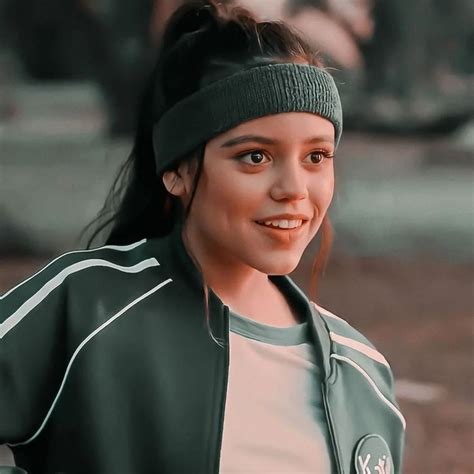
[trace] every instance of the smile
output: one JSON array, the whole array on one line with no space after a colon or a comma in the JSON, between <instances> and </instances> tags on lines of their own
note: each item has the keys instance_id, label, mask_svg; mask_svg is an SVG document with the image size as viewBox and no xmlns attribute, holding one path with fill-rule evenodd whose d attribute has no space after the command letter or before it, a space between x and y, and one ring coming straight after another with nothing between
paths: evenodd
<instances>
[{"instance_id":1,"label":"smile","mask_svg":"<svg viewBox=\"0 0 474 474\"><path fill-rule=\"evenodd\" d=\"M282 220L264 221L256 221L257 223L258 224L272 228L285 229L283 230L290 229L294 229L302 226L303 222L304 221L300 219L298 220L290 220L280 219Z\"/></svg>"}]
</instances>

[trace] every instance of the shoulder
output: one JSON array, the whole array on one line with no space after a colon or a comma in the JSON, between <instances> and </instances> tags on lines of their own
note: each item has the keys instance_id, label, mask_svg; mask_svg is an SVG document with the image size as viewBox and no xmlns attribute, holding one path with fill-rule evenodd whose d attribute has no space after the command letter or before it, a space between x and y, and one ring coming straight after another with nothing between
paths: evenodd
<instances>
[{"instance_id":1,"label":"shoulder","mask_svg":"<svg viewBox=\"0 0 474 474\"><path fill-rule=\"evenodd\" d=\"M370 340L341 317L311 301L311 306L319 313L328 331L331 343L331 351L330 358L334 360L338 366L343 367L355 374L375 391L381 400L395 412L405 427L405 421L399 410L395 396L393 372L389 363L386 358L374 345Z\"/></svg>"},{"instance_id":2,"label":"shoulder","mask_svg":"<svg viewBox=\"0 0 474 474\"><path fill-rule=\"evenodd\" d=\"M147 260L141 248L145 246L148 240L144 239L128 245L108 245L90 249L76 250L61 254L52 260L28 278L9 290L4 294L0 296L1 300L7 298L11 295L20 295L48 283L51 285L54 282L59 283L63 281L69 276L87 269L100 268L114 268L125 271L131 271L138 270L147 264L152 265L157 265L156 259Z\"/></svg>"},{"instance_id":3,"label":"shoulder","mask_svg":"<svg viewBox=\"0 0 474 474\"><path fill-rule=\"evenodd\" d=\"M38 271L0 296L1 317L0 322L0 330L6 331L6 320L14 321L22 319L23 315L46 303L68 288L73 282L80 281L81 288L85 285L92 286L103 278L111 279L112 274L129 274L141 272L151 267L159 266L157 259L151 255L147 248L147 240L145 239L128 245L108 245L92 249L70 251L60 255L52 260Z\"/></svg>"},{"instance_id":4,"label":"shoulder","mask_svg":"<svg viewBox=\"0 0 474 474\"><path fill-rule=\"evenodd\" d=\"M346 353L345 348L352 349L351 354L355 351L376 362L389 368L390 366L383 354L376 348L370 340L346 321L346 320L314 302L311 302L312 306L318 311L324 321L329 333L331 340L342 353Z\"/></svg>"}]
</instances>

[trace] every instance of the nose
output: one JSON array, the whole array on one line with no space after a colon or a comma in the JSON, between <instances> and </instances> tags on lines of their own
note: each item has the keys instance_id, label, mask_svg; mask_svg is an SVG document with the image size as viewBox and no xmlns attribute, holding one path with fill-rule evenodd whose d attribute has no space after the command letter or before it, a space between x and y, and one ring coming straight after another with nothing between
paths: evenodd
<instances>
[{"instance_id":1,"label":"nose","mask_svg":"<svg viewBox=\"0 0 474 474\"><path fill-rule=\"evenodd\" d=\"M285 164L278 167L275 171L275 179L271 189L271 194L272 198L278 201L283 200L292 201L304 199L308 197L307 178L307 174L299 162L299 160L288 160Z\"/></svg>"}]
</instances>

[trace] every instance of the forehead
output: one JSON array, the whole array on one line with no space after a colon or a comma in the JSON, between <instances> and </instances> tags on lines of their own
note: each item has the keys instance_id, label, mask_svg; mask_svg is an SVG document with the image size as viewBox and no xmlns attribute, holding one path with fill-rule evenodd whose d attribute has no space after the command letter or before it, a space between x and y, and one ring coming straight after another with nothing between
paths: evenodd
<instances>
[{"instance_id":1,"label":"forehead","mask_svg":"<svg viewBox=\"0 0 474 474\"><path fill-rule=\"evenodd\" d=\"M232 138L246 134L263 135L274 138L282 142L305 142L310 138L321 137L321 141L334 142L335 129L333 124L328 120L318 115L305 112L292 112L265 116L244 122L233 128L217 136L210 140L209 144L219 146Z\"/></svg>"}]
</instances>

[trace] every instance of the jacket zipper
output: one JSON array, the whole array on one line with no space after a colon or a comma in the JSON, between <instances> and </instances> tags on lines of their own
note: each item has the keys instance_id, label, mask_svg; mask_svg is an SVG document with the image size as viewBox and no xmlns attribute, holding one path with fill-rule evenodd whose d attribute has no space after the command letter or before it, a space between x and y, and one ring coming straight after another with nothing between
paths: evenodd
<instances>
[{"instance_id":1,"label":"jacket zipper","mask_svg":"<svg viewBox=\"0 0 474 474\"><path fill-rule=\"evenodd\" d=\"M332 416L328 401L328 386L325 381L323 384L322 396L323 394L323 402L331 440L334 456L336 462L336 466L337 474L343 474L343 470L341 464L341 459L339 447L337 443Z\"/></svg>"},{"instance_id":2,"label":"jacket zipper","mask_svg":"<svg viewBox=\"0 0 474 474\"><path fill-rule=\"evenodd\" d=\"M220 462L221 450L222 446L223 428L225 413L227 390L229 370L229 362L230 358L229 353L229 328L228 324L229 320L229 308L226 306L224 306L224 319L226 327L225 328L225 339L226 344L225 351L225 378L223 386L223 391L221 399L222 401L220 417L219 426L219 437L218 439L216 461L214 473L219 474Z\"/></svg>"}]
</instances>

